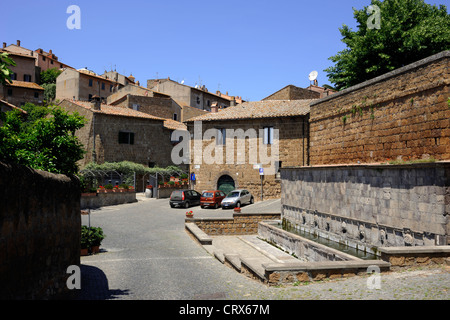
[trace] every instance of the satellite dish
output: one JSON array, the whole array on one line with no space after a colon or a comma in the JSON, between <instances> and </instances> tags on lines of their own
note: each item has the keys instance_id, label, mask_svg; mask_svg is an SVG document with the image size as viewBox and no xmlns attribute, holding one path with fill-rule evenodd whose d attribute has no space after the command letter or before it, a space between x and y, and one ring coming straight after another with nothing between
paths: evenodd
<instances>
[{"instance_id":1,"label":"satellite dish","mask_svg":"<svg viewBox=\"0 0 450 320\"><path fill-rule=\"evenodd\" d=\"M318 72L316 71L312 71L309 75L309 80L312 81L316 80L318 75Z\"/></svg>"}]
</instances>

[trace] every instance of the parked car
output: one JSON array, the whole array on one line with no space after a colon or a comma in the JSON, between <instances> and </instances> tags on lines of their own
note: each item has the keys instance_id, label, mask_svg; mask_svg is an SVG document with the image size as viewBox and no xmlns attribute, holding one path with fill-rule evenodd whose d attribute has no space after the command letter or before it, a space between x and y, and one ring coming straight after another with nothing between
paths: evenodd
<instances>
[{"instance_id":1,"label":"parked car","mask_svg":"<svg viewBox=\"0 0 450 320\"><path fill-rule=\"evenodd\" d=\"M201 196L200 202L200 206L203 208L208 207L213 207L216 209L220 206L222 201L226 196L226 194L222 191L218 190L214 190L212 191L204 191Z\"/></svg>"},{"instance_id":2,"label":"parked car","mask_svg":"<svg viewBox=\"0 0 450 320\"><path fill-rule=\"evenodd\" d=\"M248 190L242 189L238 189L240 190L234 190L229 193L222 201L221 203L222 209L228 208L241 207L242 204L248 203L253 204L254 202L254 198Z\"/></svg>"},{"instance_id":3,"label":"parked car","mask_svg":"<svg viewBox=\"0 0 450 320\"><path fill-rule=\"evenodd\" d=\"M198 205L200 204L200 200L201 194L194 190L187 189L185 190L176 190L172 192L170 198L169 202L171 207L182 207L187 208L194 205Z\"/></svg>"}]
</instances>

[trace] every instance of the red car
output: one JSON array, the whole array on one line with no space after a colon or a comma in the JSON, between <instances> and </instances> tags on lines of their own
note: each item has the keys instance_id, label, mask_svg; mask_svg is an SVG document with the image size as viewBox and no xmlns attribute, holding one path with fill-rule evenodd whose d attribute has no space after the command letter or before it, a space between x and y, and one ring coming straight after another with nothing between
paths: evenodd
<instances>
[{"instance_id":1,"label":"red car","mask_svg":"<svg viewBox=\"0 0 450 320\"><path fill-rule=\"evenodd\" d=\"M204 191L201 196L200 201L200 205L202 208L209 207L213 207L217 209L220 206L221 202L226 196L224 192L219 190L215 190L211 191Z\"/></svg>"}]
</instances>

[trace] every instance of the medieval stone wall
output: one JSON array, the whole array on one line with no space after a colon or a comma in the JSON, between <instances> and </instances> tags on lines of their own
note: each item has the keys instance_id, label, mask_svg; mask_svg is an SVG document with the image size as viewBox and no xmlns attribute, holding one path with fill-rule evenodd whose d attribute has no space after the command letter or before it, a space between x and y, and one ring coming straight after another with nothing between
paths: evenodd
<instances>
[{"instance_id":1,"label":"medieval stone wall","mask_svg":"<svg viewBox=\"0 0 450 320\"><path fill-rule=\"evenodd\" d=\"M14 166L0 163L0 221L0 299L49 299L68 292L66 281L69 276L66 269L72 265L80 265L80 239L81 227L80 204L80 189L78 179L30 169L22 166Z\"/></svg>"},{"instance_id":2,"label":"medieval stone wall","mask_svg":"<svg viewBox=\"0 0 450 320\"><path fill-rule=\"evenodd\" d=\"M450 108L447 101L450 96L450 68L450 51L446 51L352 87L330 96L311 103L310 124L310 157L311 165L349 163L365 163L384 162L388 160L412 160L432 157L437 160L450 160Z\"/></svg>"}]
</instances>

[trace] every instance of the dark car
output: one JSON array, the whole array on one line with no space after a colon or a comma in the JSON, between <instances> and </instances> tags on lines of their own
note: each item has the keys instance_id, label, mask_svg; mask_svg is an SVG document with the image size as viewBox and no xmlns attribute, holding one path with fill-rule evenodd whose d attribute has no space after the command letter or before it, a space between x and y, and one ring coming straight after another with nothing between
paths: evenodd
<instances>
[{"instance_id":1,"label":"dark car","mask_svg":"<svg viewBox=\"0 0 450 320\"><path fill-rule=\"evenodd\" d=\"M220 206L221 202L226 196L224 192L219 190L215 190L211 191L204 191L201 196L200 203L201 208L208 207L213 207L216 209Z\"/></svg>"},{"instance_id":2,"label":"dark car","mask_svg":"<svg viewBox=\"0 0 450 320\"><path fill-rule=\"evenodd\" d=\"M170 197L170 201L169 202L171 207L182 207L187 208L190 206L194 205L198 205L200 204L200 200L201 194L194 190L176 190L174 191L173 191Z\"/></svg>"}]
</instances>

